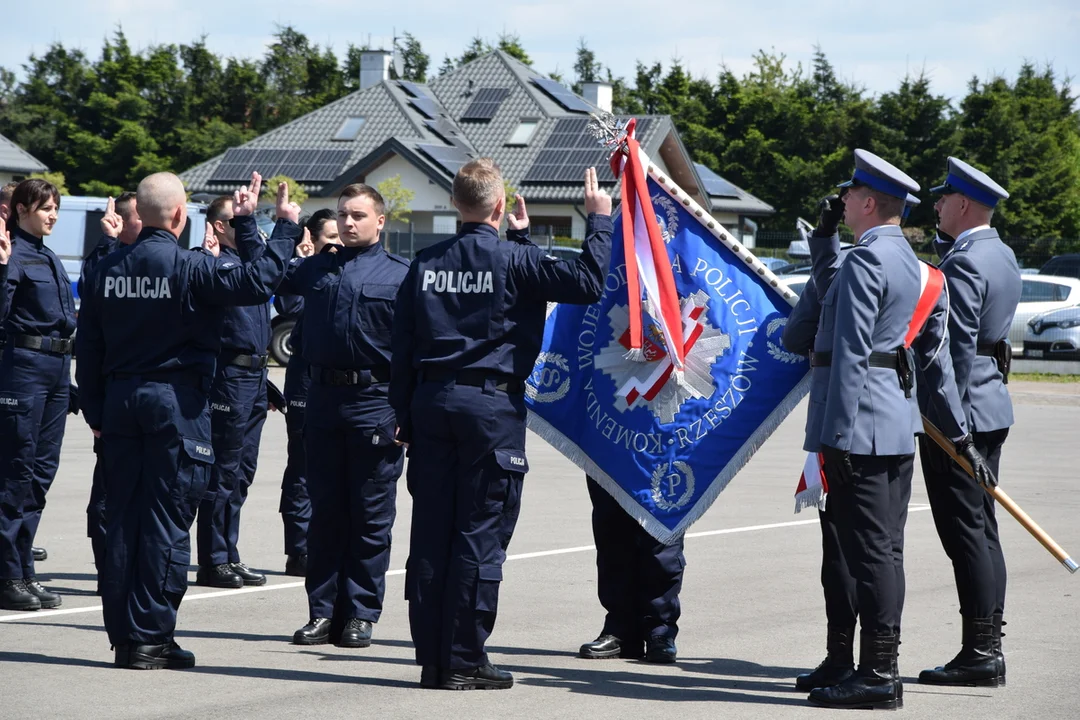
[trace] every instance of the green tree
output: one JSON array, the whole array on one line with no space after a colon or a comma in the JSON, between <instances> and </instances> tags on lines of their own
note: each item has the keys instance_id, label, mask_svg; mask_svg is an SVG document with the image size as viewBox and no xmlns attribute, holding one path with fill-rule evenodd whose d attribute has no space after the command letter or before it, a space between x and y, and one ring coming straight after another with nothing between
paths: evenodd
<instances>
[{"instance_id":1,"label":"green tree","mask_svg":"<svg viewBox=\"0 0 1080 720\"><path fill-rule=\"evenodd\" d=\"M502 33L498 39L497 48L526 65L531 66L532 60L521 44L519 35L515 33Z\"/></svg>"},{"instance_id":2,"label":"green tree","mask_svg":"<svg viewBox=\"0 0 1080 720\"><path fill-rule=\"evenodd\" d=\"M454 70L456 67L454 60L449 57L449 55L445 55L442 63L439 69L438 76L441 77Z\"/></svg>"},{"instance_id":3,"label":"green tree","mask_svg":"<svg viewBox=\"0 0 1080 720\"><path fill-rule=\"evenodd\" d=\"M56 186L61 195L71 195L67 187L64 173L53 171L54 172L34 173L29 177L42 179Z\"/></svg>"},{"instance_id":4,"label":"green tree","mask_svg":"<svg viewBox=\"0 0 1080 720\"><path fill-rule=\"evenodd\" d=\"M491 52L493 50L492 46L479 36L476 36L471 39L469 44L461 56L457 60L456 65L461 66Z\"/></svg>"},{"instance_id":5,"label":"green tree","mask_svg":"<svg viewBox=\"0 0 1080 720\"><path fill-rule=\"evenodd\" d=\"M388 222L407 222L411 214L410 204L415 197L415 192L403 185L400 175L395 175L384 180L376 185L376 189L383 197L385 204L385 216Z\"/></svg>"},{"instance_id":6,"label":"green tree","mask_svg":"<svg viewBox=\"0 0 1080 720\"><path fill-rule=\"evenodd\" d=\"M119 195L124 191L123 187L96 180L91 180L80 185L80 190L83 195L99 197L115 197Z\"/></svg>"},{"instance_id":7,"label":"green tree","mask_svg":"<svg viewBox=\"0 0 1080 720\"><path fill-rule=\"evenodd\" d=\"M427 71L430 64L430 57L422 49L420 42L411 33L405 33L396 49L401 58L403 69L401 79L419 83L427 83Z\"/></svg>"},{"instance_id":8,"label":"green tree","mask_svg":"<svg viewBox=\"0 0 1080 720\"><path fill-rule=\"evenodd\" d=\"M303 186L291 177L279 174L263 181L262 190L262 199L265 201L275 202L277 197L278 187L281 182L285 182L288 185L290 202L291 201L301 205L310 197Z\"/></svg>"}]
</instances>

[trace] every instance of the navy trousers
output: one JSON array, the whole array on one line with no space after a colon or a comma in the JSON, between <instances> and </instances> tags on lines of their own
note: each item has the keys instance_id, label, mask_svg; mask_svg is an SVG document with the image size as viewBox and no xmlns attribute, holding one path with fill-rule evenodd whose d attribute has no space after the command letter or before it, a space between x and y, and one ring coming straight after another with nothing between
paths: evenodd
<instances>
[{"instance_id":1,"label":"navy trousers","mask_svg":"<svg viewBox=\"0 0 1080 720\"><path fill-rule=\"evenodd\" d=\"M523 394L509 394L495 389L495 382L489 379L484 387L460 386L452 382L423 382L414 393L411 410L412 426L407 484L414 502L405 592L417 664L452 669L476 667L489 662L484 647L496 621L502 567L519 513L523 479L528 468L525 453L525 407Z\"/></svg>"},{"instance_id":2,"label":"navy trousers","mask_svg":"<svg viewBox=\"0 0 1080 720\"><path fill-rule=\"evenodd\" d=\"M210 438L210 414L207 405L208 379L205 385L193 378L178 376L175 383L145 380L135 377L111 380L107 386L102 424L102 448L105 465L107 526L102 600L105 625L112 645L165 643L173 638L177 610L186 591L190 551L190 528L209 484L214 455Z\"/></svg>"},{"instance_id":3,"label":"navy trousers","mask_svg":"<svg viewBox=\"0 0 1080 720\"><path fill-rule=\"evenodd\" d=\"M287 555L299 555L308 554L307 538L311 516L311 504L306 481L306 469L307 461L305 448L304 431L306 415L306 398L295 400L289 399L288 410L285 417L287 430L287 462L282 481L279 507L284 529L284 550Z\"/></svg>"},{"instance_id":4,"label":"navy trousers","mask_svg":"<svg viewBox=\"0 0 1080 720\"><path fill-rule=\"evenodd\" d=\"M240 562L237 546L239 535L240 513L254 477L261 434L267 412L266 371L225 365L219 367L210 394L212 438L216 458L209 491L198 512L197 540L199 565L203 567Z\"/></svg>"},{"instance_id":5,"label":"navy trousers","mask_svg":"<svg viewBox=\"0 0 1080 720\"><path fill-rule=\"evenodd\" d=\"M851 574L844 554L836 521L836 512L829 500L824 511L818 511L822 535L822 553L821 582L824 594L827 623L830 629L840 631L853 632L856 624L857 616L857 600L854 579Z\"/></svg>"},{"instance_id":6,"label":"navy trousers","mask_svg":"<svg viewBox=\"0 0 1080 720\"><path fill-rule=\"evenodd\" d=\"M98 590L101 594L102 575L104 566L106 524L105 515L106 500L105 495L105 464L102 456L101 439L95 437L93 445L96 460L92 478L92 482L89 501L87 509L87 535L90 540L96 569L98 574Z\"/></svg>"},{"instance_id":7,"label":"navy trousers","mask_svg":"<svg viewBox=\"0 0 1080 720\"><path fill-rule=\"evenodd\" d=\"M31 550L45 504L46 494L56 475L70 399L70 357L13 347L9 343L0 358L0 580L15 580L35 576L35 569Z\"/></svg>"},{"instance_id":8,"label":"navy trousers","mask_svg":"<svg viewBox=\"0 0 1080 720\"><path fill-rule=\"evenodd\" d=\"M1004 611L1007 572L1000 542L994 500L936 444L925 438L920 438L920 456L935 525L945 551L952 562L961 612L965 617L984 618ZM994 475L998 476L1002 446L1008 434L1008 429L974 434L975 447L986 460Z\"/></svg>"},{"instance_id":9,"label":"navy trousers","mask_svg":"<svg viewBox=\"0 0 1080 720\"><path fill-rule=\"evenodd\" d=\"M607 612L602 633L616 636L626 644L642 643L652 636L661 635L674 639L678 631L677 622L681 613L679 598L685 564L683 535L669 546L657 541L620 507L616 500L591 478L587 478L587 485L593 508L592 525L597 552L596 557L599 601Z\"/></svg>"},{"instance_id":10,"label":"navy trousers","mask_svg":"<svg viewBox=\"0 0 1080 720\"><path fill-rule=\"evenodd\" d=\"M311 519L307 534L308 568L305 582L311 618L360 619L377 622L381 614L385 592L385 577L390 561L391 531L396 515L397 482L403 469L403 449L394 443L394 413L389 406L384 385L365 388L315 385L309 391L304 439L307 459L307 487L310 498Z\"/></svg>"}]
</instances>

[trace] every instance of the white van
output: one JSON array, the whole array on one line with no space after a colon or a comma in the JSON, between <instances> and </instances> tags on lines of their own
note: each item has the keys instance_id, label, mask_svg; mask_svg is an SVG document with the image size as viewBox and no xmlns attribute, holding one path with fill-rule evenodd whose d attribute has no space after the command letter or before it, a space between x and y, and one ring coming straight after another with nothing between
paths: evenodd
<instances>
[{"instance_id":1,"label":"white van","mask_svg":"<svg viewBox=\"0 0 1080 720\"><path fill-rule=\"evenodd\" d=\"M62 196L57 221L52 233L46 240L46 244L61 260L72 282L73 290L78 303L76 284L80 276L82 260L97 245L101 238L100 220L104 215L108 198L80 196ZM188 203L188 223L178 241L185 249L202 245L205 226L206 205Z\"/></svg>"}]
</instances>

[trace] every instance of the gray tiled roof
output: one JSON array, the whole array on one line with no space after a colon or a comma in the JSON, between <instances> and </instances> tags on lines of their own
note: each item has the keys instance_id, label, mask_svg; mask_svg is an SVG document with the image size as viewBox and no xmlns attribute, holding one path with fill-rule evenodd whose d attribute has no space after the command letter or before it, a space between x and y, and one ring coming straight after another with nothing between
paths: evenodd
<instances>
[{"instance_id":1,"label":"gray tiled roof","mask_svg":"<svg viewBox=\"0 0 1080 720\"><path fill-rule=\"evenodd\" d=\"M2 135L0 135L0 170L19 174L42 173L48 171L47 166Z\"/></svg>"}]
</instances>

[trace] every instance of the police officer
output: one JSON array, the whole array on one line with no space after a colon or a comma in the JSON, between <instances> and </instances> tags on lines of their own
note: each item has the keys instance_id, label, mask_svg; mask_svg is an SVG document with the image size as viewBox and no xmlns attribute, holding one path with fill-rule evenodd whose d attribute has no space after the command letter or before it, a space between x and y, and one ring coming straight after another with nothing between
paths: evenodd
<instances>
[{"instance_id":1,"label":"police officer","mask_svg":"<svg viewBox=\"0 0 1080 720\"><path fill-rule=\"evenodd\" d=\"M57 221L60 198L57 188L43 179L22 180L11 197L10 231L0 222L0 321L6 341L0 361L0 609L34 610L61 606L61 596L45 589L36 579L32 546L45 504L46 494L56 474L70 398L69 379L75 312L71 283L58 257L43 243Z\"/></svg>"},{"instance_id":2,"label":"police officer","mask_svg":"<svg viewBox=\"0 0 1080 720\"><path fill-rule=\"evenodd\" d=\"M1009 194L986 174L960 159L949 157L946 182L930 191L941 195L935 206L939 219L939 236L956 238L936 245L943 258L939 267L945 276L952 305L950 320L950 350L964 412L973 433L975 447L987 460L992 472L988 484L996 483L1002 446L1014 421L1010 397L1006 386L1011 350L1006 340L1021 293L1021 278L1014 254L989 224L997 204ZM920 440L920 457L934 520L944 548L953 565L962 618L962 649L953 660L941 667L920 673L919 682L940 685L979 685L995 687L1005 682L1005 665L1000 643L1006 584L1006 568L998 533L994 500L938 446L924 438ZM931 421L937 422L937 414L929 412Z\"/></svg>"},{"instance_id":3,"label":"police officer","mask_svg":"<svg viewBox=\"0 0 1080 720\"><path fill-rule=\"evenodd\" d=\"M413 498L412 532L405 588L417 664L422 665L421 686L454 689L502 689L512 687L512 675L491 665L483 648L495 622L503 562L519 512L523 477L528 468L525 452L525 379L532 371L542 341L547 301L588 304L599 300L610 258L611 198L598 187L595 169L586 170L587 234L580 257L572 262L555 259L527 241L528 217L523 199L508 220L510 242L499 242L498 229L507 211L502 174L489 158L465 163L453 181L453 201L464 222L456 236L419 252L398 295L394 333L391 399L400 428L398 438L411 445L407 482Z\"/></svg>"},{"instance_id":4,"label":"police officer","mask_svg":"<svg viewBox=\"0 0 1080 720\"><path fill-rule=\"evenodd\" d=\"M267 350L270 338L270 303L225 307L221 347L210 397L212 438L215 458L209 491L199 508L197 527L198 565L197 582L202 585L225 588L238 588L245 585L260 586L266 583L265 575L253 571L240 561L238 547L240 513L254 476L262 430L268 412L266 385ZM261 255L263 246L256 227L247 221L234 228L233 198L221 196L208 205L206 218L218 245L219 256L227 264L249 261Z\"/></svg>"},{"instance_id":5,"label":"police officer","mask_svg":"<svg viewBox=\"0 0 1080 720\"><path fill-rule=\"evenodd\" d=\"M681 610L679 598L685 561L683 535L669 545L657 541L620 507L613 497L592 478L587 476L586 481L592 506L592 524L596 553L598 597L607 614L598 639L580 646L579 656L586 659L623 658L642 658L651 663L673 663L678 655L675 642Z\"/></svg>"},{"instance_id":6,"label":"police officer","mask_svg":"<svg viewBox=\"0 0 1080 720\"><path fill-rule=\"evenodd\" d=\"M133 244L141 232L142 224L136 209L136 193L124 192L115 199L108 199L105 213L101 221L102 238L92 251L84 257L76 290L80 297L84 294L87 281L101 261L117 248ZM98 572L97 594L101 595L101 572L105 564L105 492L104 463L101 457L101 440L95 436L93 444L95 463L87 512L87 535L90 540L96 568Z\"/></svg>"},{"instance_id":7,"label":"police officer","mask_svg":"<svg viewBox=\"0 0 1080 720\"><path fill-rule=\"evenodd\" d=\"M408 261L386 252L379 239L385 223L385 201L370 185L347 185L338 199L337 223L341 246L327 245L320 254L306 259L297 258L279 291L304 296L304 317L299 352L309 365L312 382L307 399L304 434L311 516L307 537L308 559L306 586L309 603L309 623L294 633L294 643L304 645L329 643L339 626L338 646L358 648L371 645L372 626L381 615L390 556L391 530L395 518L397 483L403 467L403 451L394 441L394 413L389 404L390 344L396 292L408 269Z\"/></svg>"},{"instance_id":8,"label":"police officer","mask_svg":"<svg viewBox=\"0 0 1080 720\"><path fill-rule=\"evenodd\" d=\"M827 707L901 707L902 686L895 666L903 589L903 533L912 472L917 415L910 374L913 361L926 366L927 392L949 411L943 430L958 441L968 434L946 354L932 352L931 332L912 358L905 346L907 332L921 295L920 267L899 226L907 195L920 189L906 174L867 151L856 150L853 180L841 185L845 221L858 240L840 264L839 253L829 252L828 263L815 258L815 283L821 295L821 314L811 357L812 377L805 450L821 453L841 548L853 578L862 632L857 672L836 685L811 690L809 700ZM932 328L941 346L944 336L943 320ZM964 450L975 461L982 461L968 444Z\"/></svg>"},{"instance_id":9,"label":"police officer","mask_svg":"<svg viewBox=\"0 0 1080 720\"><path fill-rule=\"evenodd\" d=\"M307 397L311 382L309 366L301 353L304 303L303 296L278 293L273 300L278 313L295 316L295 324L289 339L293 350L286 369L284 392L287 405L286 419L287 433L287 463L283 476L279 506L284 528L284 543L286 556L285 575L305 577L308 563L307 535L311 514L311 505L306 482L306 459L303 430L305 422ZM305 224L303 238L297 249L297 256L308 257L320 252L327 244L340 245L335 210L321 209L313 214Z\"/></svg>"},{"instance_id":10,"label":"police officer","mask_svg":"<svg viewBox=\"0 0 1080 720\"><path fill-rule=\"evenodd\" d=\"M146 177L138 186L136 205L145 227L134 245L120 249L103 260L89 282L80 313L85 315L77 337L79 361L76 370L84 419L102 440L106 485L106 563L103 586L103 616L118 667L141 669L194 667L194 654L180 649L173 639L177 609L186 590L190 550L189 530L208 485L214 454L210 439L209 393L222 336L222 306L265 303L283 276L297 236L299 208L289 201L285 183L278 188L278 223L264 254L248 264L181 250L176 242L187 222L186 195L180 179L168 172ZM237 223L251 229L260 186L255 177L252 185L235 195Z\"/></svg>"}]
</instances>

